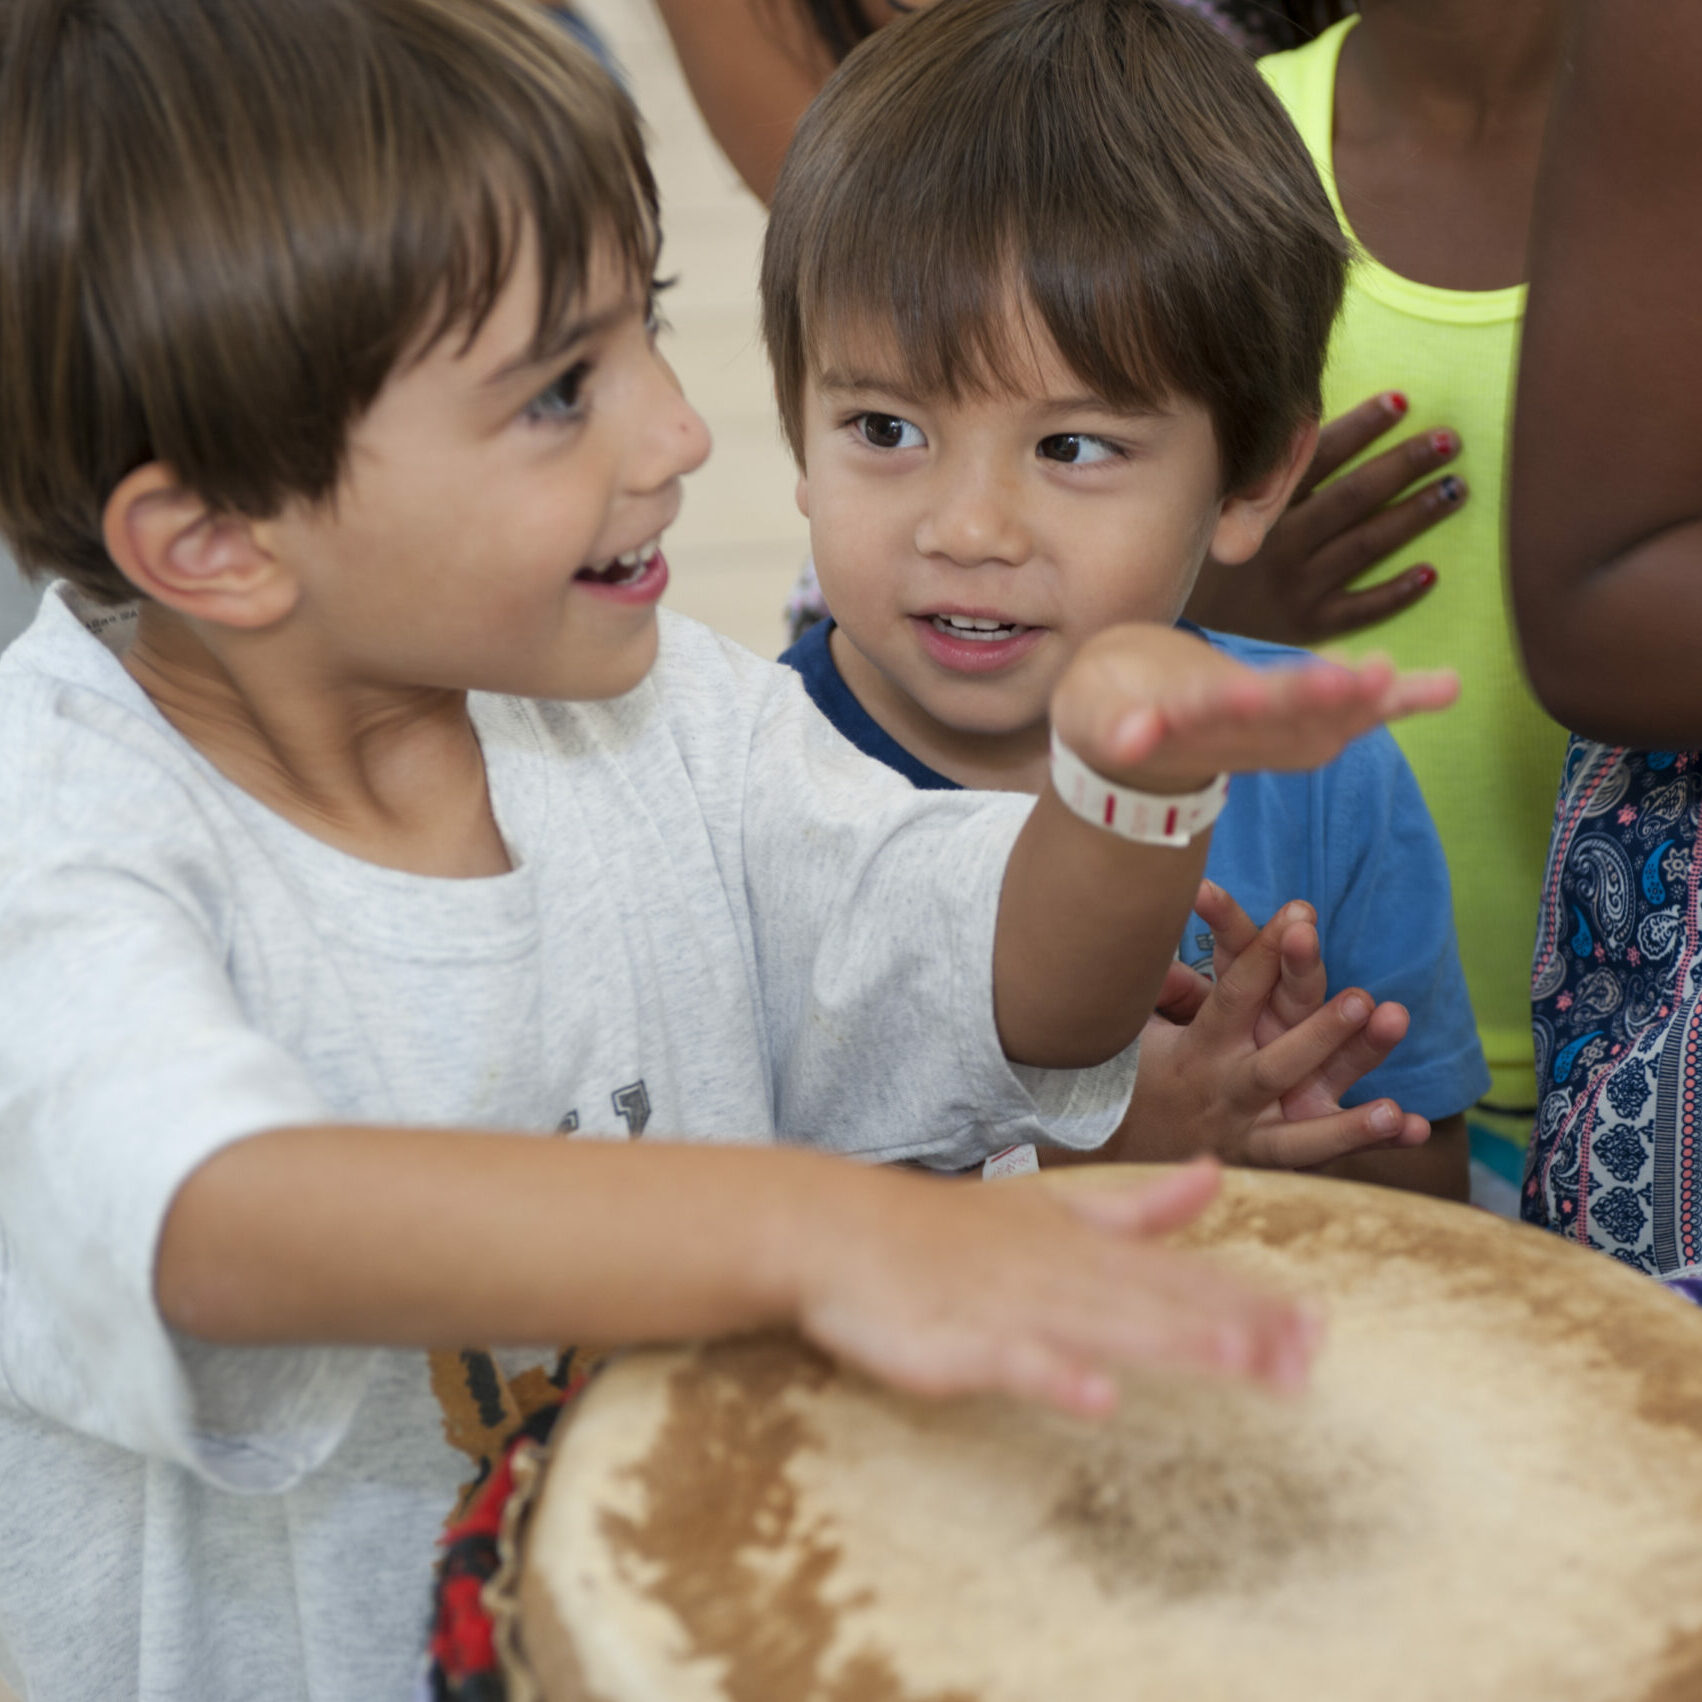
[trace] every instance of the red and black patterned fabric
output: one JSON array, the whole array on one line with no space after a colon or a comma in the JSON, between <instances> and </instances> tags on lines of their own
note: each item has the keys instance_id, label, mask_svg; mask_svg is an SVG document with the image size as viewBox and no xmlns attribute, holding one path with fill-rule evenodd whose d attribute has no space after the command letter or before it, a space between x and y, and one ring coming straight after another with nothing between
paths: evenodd
<instances>
[{"instance_id":1,"label":"red and black patterned fabric","mask_svg":"<svg viewBox=\"0 0 1702 1702\"><path fill-rule=\"evenodd\" d=\"M505 1510L515 1488L514 1459L523 1444L546 1445L564 1408L576 1397L588 1379L574 1378L560 1401L534 1411L513 1435L497 1464L475 1494L463 1517L446 1530L434 1592L427 1694L433 1702L506 1702L506 1687L496 1649L493 1619L483 1600L484 1587L499 1569L498 1540Z\"/></svg>"}]
</instances>

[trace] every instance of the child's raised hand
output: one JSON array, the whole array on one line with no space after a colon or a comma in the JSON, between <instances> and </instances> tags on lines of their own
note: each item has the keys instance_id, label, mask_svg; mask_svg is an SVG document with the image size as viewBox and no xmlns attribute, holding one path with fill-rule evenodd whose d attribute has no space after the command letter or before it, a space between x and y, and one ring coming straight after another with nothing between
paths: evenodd
<instances>
[{"instance_id":1,"label":"child's raised hand","mask_svg":"<svg viewBox=\"0 0 1702 1702\"><path fill-rule=\"evenodd\" d=\"M1325 424L1314 457L1289 506L1252 560L1230 565L1207 561L1188 602L1187 614L1202 625L1304 647L1380 622L1421 599L1437 581L1434 567L1419 563L1373 585L1348 590L1353 580L1462 508L1469 494L1459 477L1434 478L1409 492L1409 487L1446 465L1460 452L1459 436L1447 429L1410 435L1334 480L1331 475L1406 417L1407 403L1398 392L1383 392Z\"/></svg>"},{"instance_id":2,"label":"child's raised hand","mask_svg":"<svg viewBox=\"0 0 1702 1702\"><path fill-rule=\"evenodd\" d=\"M1172 791L1195 790L1220 771L1311 768L1333 759L1352 739L1384 722L1450 704L1458 694L1458 678L1450 671L1399 673L1385 657L1371 657L1349 664L1316 659L1300 666L1252 669L1188 633L1166 626L1131 623L1107 629L1086 642L1071 661L1053 694L1052 723L1060 737L1086 764L1109 780L1138 788Z\"/></svg>"},{"instance_id":3,"label":"child's raised hand","mask_svg":"<svg viewBox=\"0 0 1702 1702\"><path fill-rule=\"evenodd\" d=\"M947 1182L886 1171L861 1171L837 1183L831 1210L813 1218L795 1315L800 1328L826 1350L900 1389L936 1396L998 1390L1089 1417L1106 1413L1115 1403L1114 1368L1139 1365L1238 1374L1290 1391L1302 1386L1318 1335L1317 1321L1289 1300L1262 1294L1199 1256L1155 1245L1156 1238L1196 1218L1217 1192L1219 1171L1202 1163L1116 1191L1073 1194L1030 1183Z\"/></svg>"},{"instance_id":4,"label":"child's raised hand","mask_svg":"<svg viewBox=\"0 0 1702 1702\"><path fill-rule=\"evenodd\" d=\"M1169 1000L1143 1032L1143 1052L1133 1102L1112 1147L1119 1158L1153 1160L1212 1153L1227 1162L1259 1167L1309 1168L1363 1149L1420 1146L1429 1135L1429 1123L1385 1099L1343 1110L1339 1096L1385 1058L1406 1032L1406 1012L1392 1002L1377 1006L1361 991L1350 988L1325 1004L1324 974L1311 906L1292 903L1259 930L1223 889L1208 882L1201 885L1195 908L1213 930L1215 983L1201 982L1202 993L1168 982ZM1164 1019L1189 1010L1185 1027Z\"/></svg>"}]
</instances>

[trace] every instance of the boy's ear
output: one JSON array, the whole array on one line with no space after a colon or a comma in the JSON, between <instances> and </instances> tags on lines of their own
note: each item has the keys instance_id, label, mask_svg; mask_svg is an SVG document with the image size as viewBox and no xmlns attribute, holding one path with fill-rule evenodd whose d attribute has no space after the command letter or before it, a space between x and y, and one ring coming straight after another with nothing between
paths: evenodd
<instances>
[{"instance_id":1,"label":"boy's ear","mask_svg":"<svg viewBox=\"0 0 1702 1702\"><path fill-rule=\"evenodd\" d=\"M252 631L273 624L291 612L300 591L296 581L268 546L265 527L243 516L216 510L179 482L171 468L154 461L134 470L117 485L103 510L103 535L107 552L124 576L146 597L189 618Z\"/></svg>"},{"instance_id":2,"label":"boy's ear","mask_svg":"<svg viewBox=\"0 0 1702 1702\"><path fill-rule=\"evenodd\" d=\"M807 519L809 517L807 473L800 471L795 488L795 503L801 515Z\"/></svg>"},{"instance_id":3,"label":"boy's ear","mask_svg":"<svg viewBox=\"0 0 1702 1702\"><path fill-rule=\"evenodd\" d=\"M1208 551L1217 562L1233 565L1244 563L1258 551L1270 529L1286 509L1295 489L1312 460L1319 436L1319 421L1305 421L1293 434L1284 455L1273 469L1251 485L1225 497Z\"/></svg>"}]
</instances>

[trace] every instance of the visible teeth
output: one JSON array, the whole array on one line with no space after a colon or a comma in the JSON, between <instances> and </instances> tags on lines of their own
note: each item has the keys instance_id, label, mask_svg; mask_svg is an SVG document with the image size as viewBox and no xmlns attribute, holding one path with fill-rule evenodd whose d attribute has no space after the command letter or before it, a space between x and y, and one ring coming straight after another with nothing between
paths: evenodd
<instances>
[{"instance_id":1,"label":"visible teeth","mask_svg":"<svg viewBox=\"0 0 1702 1702\"><path fill-rule=\"evenodd\" d=\"M597 566L592 566L581 570L581 575L609 584L622 583L635 577L654 560L658 552L659 540L653 540Z\"/></svg>"},{"instance_id":2,"label":"visible teeth","mask_svg":"<svg viewBox=\"0 0 1702 1702\"><path fill-rule=\"evenodd\" d=\"M1006 638L1026 629L1013 622L1003 622L989 618L937 615L932 618L936 629L955 637L968 638L977 641L994 641Z\"/></svg>"}]
</instances>

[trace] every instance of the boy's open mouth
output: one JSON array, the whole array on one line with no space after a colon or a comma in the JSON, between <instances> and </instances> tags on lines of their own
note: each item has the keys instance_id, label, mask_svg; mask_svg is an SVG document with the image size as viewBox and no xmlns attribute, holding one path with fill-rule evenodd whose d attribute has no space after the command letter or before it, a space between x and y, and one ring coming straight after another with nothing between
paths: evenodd
<instances>
[{"instance_id":1,"label":"boy's open mouth","mask_svg":"<svg viewBox=\"0 0 1702 1702\"><path fill-rule=\"evenodd\" d=\"M613 586L635 583L652 568L659 553L659 538L653 538L643 545L628 551L603 564L583 566L573 577L578 580Z\"/></svg>"},{"instance_id":2,"label":"boy's open mouth","mask_svg":"<svg viewBox=\"0 0 1702 1702\"><path fill-rule=\"evenodd\" d=\"M1030 629L1018 623L989 618L952 615L934 615L928 618L935 629L948 637L976 642L992 643L1008 640Z\"/></svg>"},{"instance_id":3,"label":"boy's open mouth","mask_svg":"<svg viewBox=\"0 0 1702 1702\"><path fill-rule=\"evenodd\" d=\"M988 611L967 612L935 611L910 616L922 649L935 665L957 675L994 676L1021 664L1047 637L1048 627L1025 624Z\"/></svg>"}]
</instances>

